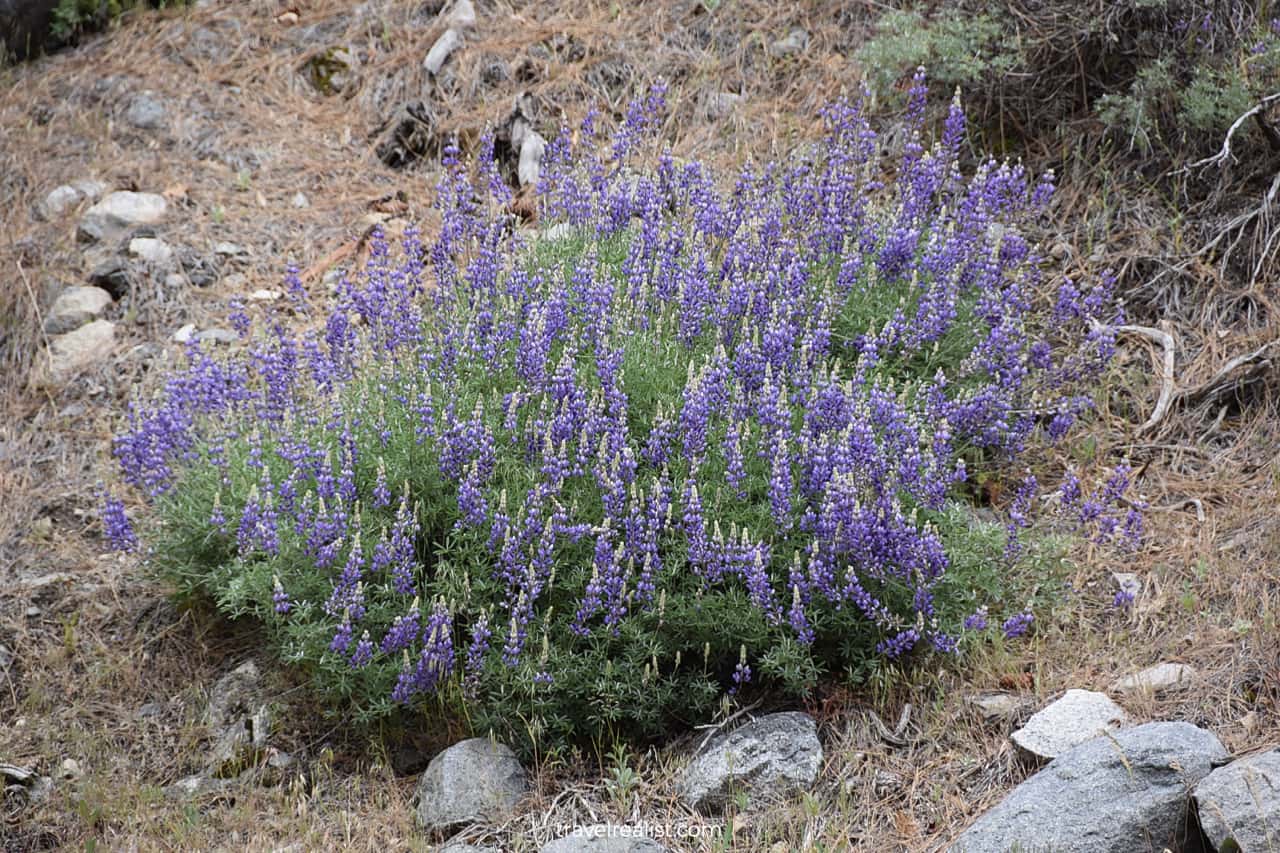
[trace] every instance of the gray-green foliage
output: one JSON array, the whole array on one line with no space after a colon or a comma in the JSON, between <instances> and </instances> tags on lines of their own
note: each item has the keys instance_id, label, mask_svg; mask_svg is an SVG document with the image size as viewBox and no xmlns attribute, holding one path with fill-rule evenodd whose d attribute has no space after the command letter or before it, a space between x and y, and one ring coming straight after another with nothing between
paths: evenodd
<instances>
[{"instance_id":1,"label":"gray-green foliage","mask_svg":"<svg viewBox=\"0 0 1280 853\"><path fill-rule=\"evenodd\" d=\"M1280 85L1280 30L1267 2L1220 3L1203 0L1124 0L1102 3L1057 0L1041 5L1034 15L1018 14L1022 4L1006 0L965 0L939 9L930 4L909 1L883 13L876 22L874 36L854 53L870 84L880 97L895 98L916 66L926 66L932 78L965 88L966 102L986 107L969 112L994 135L987 143L997 147L1016 145L1014 135L1029 136L1055 130L1063 138L1085 129L1100 130L1119 149L1145 156L1158 149L1175 159L1202 154L1205 147L1217 143L1234 120Z\"/></svg>"},{"instance_id":2,"label":"gray-green foliage","mask_svg":"<svg viewBox=\"0 0 1280 853\"><path fill-rule=\"evenodd\" d=\"M1016 45L1002 41L1002 27L992 16L985 14L970 16L952 7L929 20L915 10L890 10L877 21L877 34L857 51L856 57L880 91L886 91L904 74L920 66L926 67L932 79L952 86L975 83L985 75L1004 72L1012 68L1017 56Z\"/></svg>"}]
</instances>

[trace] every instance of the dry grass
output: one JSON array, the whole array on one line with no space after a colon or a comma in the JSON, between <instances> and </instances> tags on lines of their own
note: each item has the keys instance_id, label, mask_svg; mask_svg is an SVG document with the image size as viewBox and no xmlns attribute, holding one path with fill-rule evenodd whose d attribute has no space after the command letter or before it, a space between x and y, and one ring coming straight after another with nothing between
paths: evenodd
<instances>
[{"instance_id":1,"label":"dry grass","mask_svg":"<svg viewBox=\"0 0 1280 853\"><path fill-rule=\"evenodd\" d=\"M85 777L59 784L44 805L25 808L6 798L0 833L3 848L218 849L422 849L430 845L410 830L411 777L392 772L405 758L375 750L317 711L287 672L269 671L290 710L277 744L301 758L299 773L275 786L250 786L186 804L164 798L160 787L200 768L205 741L199 721L209 684L255 650L253 634L173 606L126 561L107 554L93 517L93 486L109 468L108 445L130 387L148 382L174 353L168 337L184 322L215 323L231 298L277 282L288 259L307 269L316 288L325 265L353 258L374 213L430 224L431 168L397 173L377 163L375 133L400 101L429 97L441 129L473 140L486 125L501 125L520 91L530 94L547 129L593 102L615 112L642 82L661 75L672 83L674 107L668 133L678 151L728 163L774 155L813 135L816 107L858 82L859 70L845 58L864 31L875 4L735 2L711 13L714 4L480 3L480 28L433 91L419 61L443 27L423 7L396 0L360 6L322 0L295 5L300 21L287 27L273 3L234 3L138 16L83 48L0 74L0 269L7 270L0 309L0 640L17 658L0 688L0 759L55 775L67 757L79 763ZM505 826L474 828L473 839L528 851L550 826L608 820L705 827L708 841L669 844L675 850L936 850L1028 773L1006 740L1012 723L985 724L965 699L988 689L1019 693L1031 709L1068 687L1103 689L1117 677L1164 659L1192 663L1204 680L1179 694L1123 700L1135 719L1177 718L1213 728L1233 751L1280 740L1279 525L1276 515L1280 431L1274 370L1201 399L1185 394L1153 432L1137 434L1159 392L1158 374L1141 340L1124 339L1110 394L1084 437L1045 466L1096 468L1127 455L1142 469L1140 485L1151 503L1149 543L1136 558L1081 552L1071 595L1028 643L994 649L955 672L924 672L914 681L825 694L812 702L829 750L822 781L807 799L714 821L686 812L670 794L688 740L629 759L635 785L609 787L610 759L538 767L537 795ZM124 333L116 359L55 392L33 389L26 378L41 353L38 317L60 282L77 282L85 272L70 222L37 222L31 211L53 185L91 175L119 187L171 192L177 211L162 236L204 252L227 240L252 250L236 281L174 293L146 285L116 317ZM1280 338L1273 289L1235 286L1213 266L1201 265L1132 295L1137 323L1166 319L1177 339L1176 390L1196 390L1233 358ZM1149 197L1115 199L1098 190L1098 170L1065 180L1062 203L1068 266L1086 276L1112 265L1134 283L1161 257L1174 264L1199 242ZM351 97L318 95L299 71L306 59L338 44L362 58ZM137 132L120 121L127 92L156 90L169 104L171 123L164 133ZM1110 608L1113 570L1139 572L1145 591L1127 613ZM806 53L778 60L765 48L797 24L812 34ZM911 704L905 746L885 741L871 717L895 720ZM717 119L708 113L710 93L743 93L742 109ZM508 79L481 86L484 69L503 63ZM299 189L312 201L307 211L289 206Z\"/></svg>"}]
</instances>

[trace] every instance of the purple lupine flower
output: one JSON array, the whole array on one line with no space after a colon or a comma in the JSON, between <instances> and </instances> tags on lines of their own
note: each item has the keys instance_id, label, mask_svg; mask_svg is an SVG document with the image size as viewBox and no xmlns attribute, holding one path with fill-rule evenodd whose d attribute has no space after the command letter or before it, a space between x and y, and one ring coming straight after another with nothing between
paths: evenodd
<instances>
[{"instance_id":1,"label":"purple lupine flower","mask_svg":"<svg viewBox=\"0 0 1280 853\"><path fill-rule=\"evenodd\" d=\"M276 613L281 615L289 613L294 608L289 595L284 589L277 575L273 580L273 606Z\"/></svg>"},{"instance_id":2,"label":"purple lupine flower","mask_svg":"<svg viewBox=\"0 0 1280 853\"><path fill-rule=\"evenodd\" d=\"M732 682L733 686L728 691L730 695L734 695L744 686L749 683L752 677L752 670L747 661L746 647L744 645L740 647L740 653L739 660L732 674Z\"/></svg>"},{"instance_id":3,"label":"purple lupine flower","mask_svg":"<svg viewBox=\"0 0 1280 853\"><path fill-rule=\"evenodd\" d=\"M362 668L368 665L372 661L375 647L368 630L364 630L360 639L357 643L349 658L351 665L356 668Z\"/></svg>"},{"instance_id":4,"label":"purple lupine flower","mask_svg":"<svg viewBox=\"0 0 1280 853\"><path fill-rule=\"evenodd\" d=\"M390 490L387 483L385 465L380 458L379 461L375 483L372 495L372 504L375 508L380 509L390 506L392 498Z\"/></svg>"},{"instance_id":5,"label":"purple lupine flower","mask_svg":"<svg viewBox=\"0 0 1280 853\"><path fill-rule=\"evenodd\" d=\"M1034 621L1034 616L1028 611L1013 615L1004 621L1001 627L1002 632L1005 638L1010 639L1020 637L1026 634Z\"/></svg>"},{"instance_id":6,"label":"purple lupine flower","mask_svg":"<svg viewBox=\"0 0 1280 853\"><path fill-rule=\"evenodd\" d=\"M123 504L119 499L109 496L104 500L101 512L101 517L104 529L114 550L127 552L135 550L138 546L138 539L125 512Z\"/></svg>"},{"instance_id":7,"label":"purple lupine flower","mask_svg":"<svg viewBox=\"0 0 1280 853\"><path fill-rule=\"evenodd\" d=\"M353 630L349 616L344 616L343 620L336 630L329 645L329 650L338 654L345 653L350 645L352 638Z\"/></svg>"},{"instance_id":8,"label":"purple lupine flower","mask_svg":"<svg viewBox=\"0 0 1280 853\"><path fill-rule=\"evenodd\" d=\"M980 632L986 629L988 624L988 609L985 605L978 608L975 612L965 617L963 621L963 626L966 631Z\"/></svg>"},{"instance_id":9,"label":"purple lupine flower","mask_svg":"<svg viewBox=\"0 0 1280 853\"><path fill-rule=\"evenodd\" d=\"M396 616L395 620L384 636L380 646L381 651L387 654L392 654L408 647L416 642L421 632L419 600L415 598L407 613Z\"/></svg>"},{"instance_id":10,"label":"purple lupine flower","mask_svg":"<svg viewBox=\"0 0 1280 853\"><path fill-rule=\"evenodd\" d=\"M468 646L464 667L466 674L464 686L473 696L481 677L485 657L489 650L492 632L489 626L489 615L487 611L480 616L472 629L472 638Z\"/></svg>"}]
</instances>

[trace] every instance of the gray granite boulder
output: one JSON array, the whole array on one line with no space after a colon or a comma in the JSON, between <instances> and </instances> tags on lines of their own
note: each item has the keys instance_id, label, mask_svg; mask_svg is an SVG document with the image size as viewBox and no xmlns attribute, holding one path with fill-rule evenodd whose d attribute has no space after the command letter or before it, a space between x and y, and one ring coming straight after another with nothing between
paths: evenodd
<instances>
[{"instance_id":1,"label":"gray granite boulder","mask_svg":"<svg viewBox=\"0 0 1280 853\"><path fill-rule=\"evenodd\" d=\"M743 790L754 800L776 799L812 785L823 763L823 752L814 721L802 712L784 712L763 716L709 742L694 758L680 782L679 793L684 802L692 808L707 811L722 809L731 802L736 791Z\"/></svg>"},{"instance_id":2,"label":"gray granite boulder","mask_svg":"<svg viewBox=\"0 0 1280 853\"><path fill-rule=\"evenodd\" d=\"M68 332L51 338L48 351L49 359L41 379L54 383L63 383L89 367L106 362L114 349L116 326L111 322L99 319Z\"/></svg>"},{"instance_id":3,"label":"gray granite boulder","mask_svg":"<svg viewBox=\"0 0 1280 853\"><path fill-rule=\"evenodd\" d=\"M1010 850L1112 853L1182 848L1179 842L1187 830L1188 792L1229 755L1214 734L1184 722L1155 722L1101 736L1065 752L1012 791L1005 799L978 819L949 849L955 853L1006 853Z\"/></svg>"},{"instance_id":4,"label":"gray granite boulder","mask_svg":"<svg viewBox=\"0 0 1280 853\"><path fill-rule=\"evenodd\" d=\"M1104 694L1071 688L1063 696L1031 716L1023 726L1011 735L1014 744L1026 753L1038 759L1052 759L1075 746L1119 727L1125 720L1124 710Z\"/></svg>"},{"instance_id":5,"label":"gray granite boulder","mask_svg":"<svg viewBox=\"0 0 1280 853\"><path fill-rule=\"evenodd\" d=\"M37 214L46 219L55 219L62 216L85 200L97 200L105 191L105 185L97 181L85 179L69 185L60 185L49 192L37 208Z\"/></svg>"},{"instance_id":6,"label":"gray granite boulder","mask_svg":"<svg viewBox=\"0 0 1280 853\"><path fill-rule=\"evenodd\" d=\"M206 722L214 733L214 743L210 757L210 773L219 778L234 777L249 766L255 765L265 752L273 725L273 714L269 703L265 701L259 671L253 661L247 661L220 678L211 691L209 705L206 711Z\"/></svg>"},{"instance_id":7,"label":"gray granite boulder","mask_svg":"<svg viewBox=\"0 0 1280 853\"><path fill-rule=\"evenodd\" d=\"M132 229L142 225L154 225L163 221L167 211L167 202L162 195L125 191L118 191L109 194L86 211L79 224L78 233L80 239L87 241L108 242L119 239Z\"/></svg>"},{"instance_id":8,"label":"gray granite boulder","mask_svg":"<svg viewBox=\"0 0 1280 853\"><path fill-rule=\"evenodd\" d=\"M468 823L485 820L498 820L510 813L530 788L528 774L508 746L483 738L474 738L459 742L440 753L430 763L420 778L415 795L416 802L415 819L418 826L428 831L443 831Z\"/></svg>"},{"instance_id":9,"label":"gray granite boulder","mask_svg":"<svg viewBox=\"0 0 1280 853\"><path fill-rule=\"evenodd\" d=\"M1194 668L1185 664L1173 662L1165 662L1153 666L1118 680L1109 687L1112 693L1123 695L1149 693L1154 694L1173 689L1189 686L1199 675Z\"/></svg>"},{"instance_id":10,"label":"gray granite boulder","mask_svg":"<svg viewBox=\"0 0 1280 853\"><path fill-rule=\"evenodd\" d=\"M1211 773L1195 787L1194 798L1203 832L1217 850L1222 850L1229 838L1244 852L1280 850L1280 750L1273 750L1240 759Z\"/></svg>"},{"instance_id":11,"label":"gray granite boulder","mask_svg":"<svg viewBox=\"0 0 1280 853\"><path fill-rule=\"evenodd\" d=\"M667 848L652 839L641 828L622 825L598 824L593 826L578 828L571 834L552 841L542 847L540 853L666 853Z\"/></svg>"},{"instance_id":12,"label":"gray granite boulder","mask_svg":"<svg viewBox=\"0 0 1280 853\"><path fill-rule=\"evenodd\" d=\"M90 286L76 286L65 289L57 298L44 320L44 329L47 334L56 335L72 331L100 316L113 301L111 295L101 288Z\"/></svg>"},{"instance_id":13,"label":"gray granite boulder","mask_svg":"<svg viewBox=\"0 0 1280 853\"><path fill-rule=\"evenodd\" d=\"M175 254L172 248L164 241L158 238L150 237L139 237L129 240L128 249L130 254L149 264L159 267L168 267L173 263Z\"/></svg>"}]
</instances>

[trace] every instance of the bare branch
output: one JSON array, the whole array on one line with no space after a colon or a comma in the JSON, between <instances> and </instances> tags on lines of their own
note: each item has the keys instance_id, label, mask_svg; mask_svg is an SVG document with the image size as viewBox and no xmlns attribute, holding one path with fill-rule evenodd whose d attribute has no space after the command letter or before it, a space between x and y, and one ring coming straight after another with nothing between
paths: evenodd
<instances>
[{"instance_id":1,"label":"bare branch","mask_svg":"<svg viewBox=\"0 0 1280 853\"><path fill-rule=\"evenodd\" d=\"M1176 347L1176 341L1170 332L1155 328L1135 325L1123 325L1114 327L1115 331L1139 335L1159 344L1164 351L1161 366L1161 390L1154 410L1149 418L1139 429L1139 433L1148 432L1160 424L1166 416L1174 398L1175 382L1174 371Z\"/></svg>"},{"instance_id":2,"label":"bare branch","mask_svg":"<svg viewBox=\"0 0 1280 853\"><path fill-rule=\"evenodd\" d=\"M1187 172L1208 165L1223 166L1229 159L1233 159L1231 147L1233 137L1239 129L1249 118L1259 114L1272 102L1280 99L1280 93L1274 93L1261 99L1257 104L1241 115L1232 124L1228 130L1220 151L1216 154L1193 163L1183 168L1179 173Z\"/></svg>"}]
</instances>

